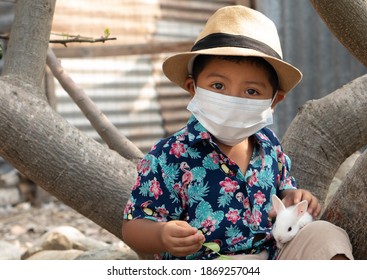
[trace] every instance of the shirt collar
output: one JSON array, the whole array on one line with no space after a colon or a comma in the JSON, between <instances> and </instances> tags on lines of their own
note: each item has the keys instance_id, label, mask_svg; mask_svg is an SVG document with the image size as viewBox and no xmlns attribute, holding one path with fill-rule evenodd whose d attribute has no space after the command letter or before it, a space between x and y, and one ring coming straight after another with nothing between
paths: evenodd
<instances>
[{"instance_id":1,"label":"shirt collar","mask_svg":"<svg viewBox=\"0 0 367 280\"><path fill-rule=\"evenodd\" d=\"M194 114L193 116L192 114L187 123L187 129L188 135L189 145L192 146L199 142L207 140L208 141L212 141L212 137L211 135L202 125L195 117Z\"/></svg>"}]
</instances>

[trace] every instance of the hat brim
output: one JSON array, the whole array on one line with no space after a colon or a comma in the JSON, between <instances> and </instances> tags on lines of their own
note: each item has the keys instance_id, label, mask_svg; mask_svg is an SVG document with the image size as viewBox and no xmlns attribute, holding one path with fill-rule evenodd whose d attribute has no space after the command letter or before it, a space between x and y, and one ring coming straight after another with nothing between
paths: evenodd
<instances>
[{"instance_id":1,"label":"hat brim","mask_svg":"<svg viewBox=\"0 0 367 280\"><path fill-rule=\"evenodd\" d=\"M178 85L185 90L185 82L189 74L188 71L188 64L192 58L200 54L215 55L238 56L252 56L264 58L267 62L273 66L278 76L280 90L283 90L286 94L298 84L302 78L302 73L295 67L284 61L255 50L245 48L231 47L220 47L216 48L200 50L193 52L187 52L174 55L165 60L162 66L163 71L167 78Z\"/></svg>"}]
</instances>

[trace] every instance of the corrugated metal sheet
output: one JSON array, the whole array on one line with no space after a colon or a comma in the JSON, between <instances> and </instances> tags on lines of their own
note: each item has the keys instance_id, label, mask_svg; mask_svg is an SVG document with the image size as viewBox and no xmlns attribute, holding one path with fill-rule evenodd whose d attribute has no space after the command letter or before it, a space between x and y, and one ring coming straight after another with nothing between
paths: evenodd
<instances>
[{"instance_id":1,"label":"corrugated metal sheet","mask_svg":"<svg viewBox=\"0 0 367 280\"><path fill-rule=\"evenodd\" d=\"M153 145L156 140L169 134L181 127L185 124L189 115L186 106L189 100L189 96L186 92L169 82L162 73L161 65L167 54L108 57L62 58L62 65L116 126L126 136L145 152ZM66 1L58 1L54 18L53 32L58 33L79 34L83 36L99 37L104 27L109 27L113 36L118 37L117 41L111 41L105 44L139 44L153 41L172 42L194 40L200 31L208 16L220 7L235 3L235 1L148 1L130 1L112 0L106 1L90 0ZM58 100L57 110L65 119L86 133L100 142L100 138L73 102L56 81L56 93ZM78 48L78 45L70 45L69 48ZM60 44L53 47L60 48ZM81 46L87 46L84 42Z\"/></svg>"},{"instance_id":2,"label":"corrugated metal sheet","mask_svg":"<svg viewBox=\"0 0 367 280\"><path fill-rule=\"evenodd\" d=\"M154 89L154 81L152 75L152 68L151 61L149 56L131 56L127 57L121 57L77 59L64 59L62 63L76 83L82 88L106 115L111 122L126 136L144 150L150 149L153 140L164 135L162 124L162 119L160 113L160 107L157 101L157 95ZM100 140L99 136L91 126L88 121L68 95L57 83L56 92L58 99L57 111L71 123L95 139Z\"/></svg>"},{"instance_id":3,"label":"corrugated metal sheet","mask_svg":"<svg viewBox=\"0 0 367 280\"><path fill-rule=\"evenodd\" d=\"M279 34L281 40L284 58L302 71L304 75L302 82L298 85L276 109L274 129L277 133L281 138L296 114L300 106L304 104L307 100L318 99L332 92L355 78L367 73L366 68L355 59L338 41L331 33L318 15L309 1L300 1L284 0L278 1L262 0L257 2L257 9L265 14L274 21L278 28Z\"/></svg>"}]
</instances>

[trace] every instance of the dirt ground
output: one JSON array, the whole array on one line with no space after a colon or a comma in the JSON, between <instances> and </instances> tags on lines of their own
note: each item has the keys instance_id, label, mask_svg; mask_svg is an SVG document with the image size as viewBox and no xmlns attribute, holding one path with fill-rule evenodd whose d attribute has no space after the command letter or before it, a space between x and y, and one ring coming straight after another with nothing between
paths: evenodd
<instances>
[{"instance_id":1,"label":"dirt ground","mask_svg":"<svg viewBox=\"0 0 367 280\"><path fill-rule=\"evenodd\" d=\"M0 240L9 242L25 250L34 244L36 240L49 230L58 226L71 226L77 229L87 236L111 244L119 241L119 239L93 222L66 205L54 199L37 207L33 207L29 202L24 202L14 206L4 207L0 207Z\"/></svg>"}]
</instances>

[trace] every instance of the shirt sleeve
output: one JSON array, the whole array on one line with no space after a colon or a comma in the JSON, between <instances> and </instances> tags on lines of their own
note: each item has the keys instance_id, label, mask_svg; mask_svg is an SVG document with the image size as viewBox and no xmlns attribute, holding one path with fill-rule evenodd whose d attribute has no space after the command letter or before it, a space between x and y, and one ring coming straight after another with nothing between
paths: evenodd
<instances>
[{"instance_id":1,"label":"shirt sleeve","mask_svg":"<svg viewBox=\"0 0 367 280\"><path fill-rule=\"evenodd\" d=\"M179 193L175 191L175 186L170 186L164 178L164 169L161 165L158 158L152 154L147 154L137 165L138 176L135 183L124 211L123 218L129 220L143 218L155 221L168 221L174 219L178 219L182 211L182 205Z\"/></svg>"}]
</instances>

